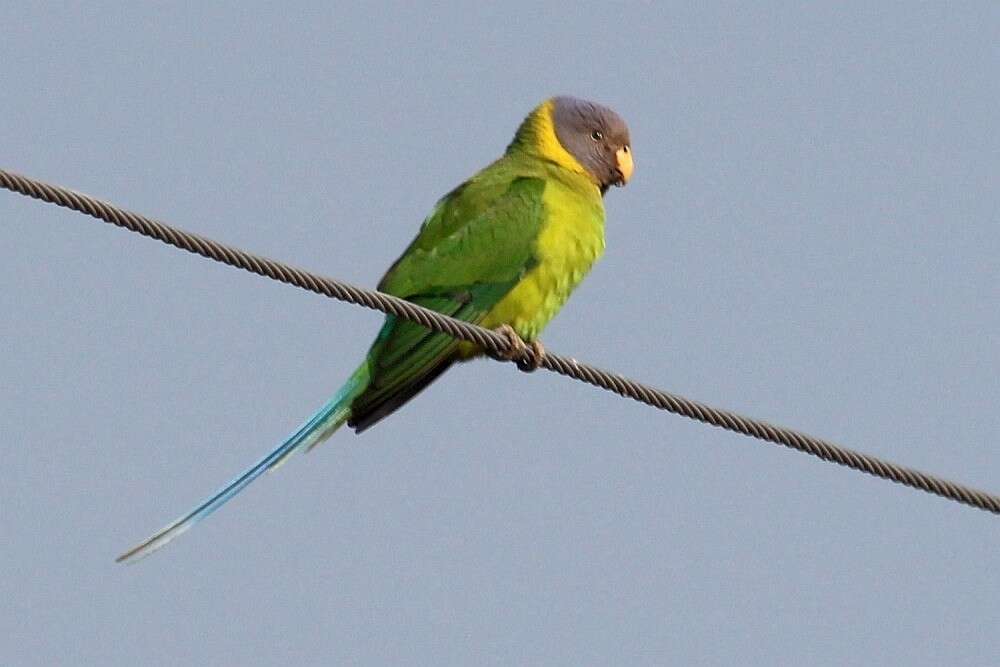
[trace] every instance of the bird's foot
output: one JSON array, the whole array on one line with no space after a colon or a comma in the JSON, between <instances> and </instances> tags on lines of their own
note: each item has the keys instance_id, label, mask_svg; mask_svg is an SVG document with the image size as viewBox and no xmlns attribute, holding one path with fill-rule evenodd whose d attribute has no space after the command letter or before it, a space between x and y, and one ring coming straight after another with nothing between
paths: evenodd
<instances>
[{"instance_id":1,"label":"bird's foot","mask_svg":"<svg viewBox=\"0 0 1000 667\"><path fill-rule=\"evenodd\" d=\"M523 340L517 332L510 325L504 324L497 328L495 332L506 338L509 344L508 350L496 356L499 360L514 361L520 370L526 372L531 372L538 369L542 364L545 354L544 344L536 340L529 343Z\"/></svg>"}]
</instances>

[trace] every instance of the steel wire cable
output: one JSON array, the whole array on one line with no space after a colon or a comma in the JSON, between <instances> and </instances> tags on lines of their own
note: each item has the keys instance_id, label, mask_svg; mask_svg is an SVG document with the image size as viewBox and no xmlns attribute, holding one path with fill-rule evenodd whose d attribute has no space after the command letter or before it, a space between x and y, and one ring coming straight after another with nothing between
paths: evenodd
<instances>
[{"instance_id":1,"label":"steel wire cable","mask_svg":"<svg viewBox=\"0 0 1000 667\"><path fill-rule=\"evenodd\" d=\"M216 261L326 296L411 320L428 328L479 345L491 358L514 361L522 370L541 368L584 382L659 409L754 438L781 445L840 465L1000 515L1000 496L995 495L837 445L822 439L673 394L549 351L539 356L534 349L513 336L455 319L392 296L319 275L193 234L89 196L0 169L0 188L73 210Z\"/></svg>"}]
</instances>

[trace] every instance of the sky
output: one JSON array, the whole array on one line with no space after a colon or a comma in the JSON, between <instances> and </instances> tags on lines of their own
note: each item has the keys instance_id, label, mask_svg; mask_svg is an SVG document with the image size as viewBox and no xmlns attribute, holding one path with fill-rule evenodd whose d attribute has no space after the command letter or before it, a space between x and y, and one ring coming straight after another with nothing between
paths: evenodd
<instances>
[{"instance_id":1,"label":"sky","mask_svg":"<svg viewBox=\"0 0 1000 667\"><path fill-rule=\"evenodd\" d=\"M360 361L380 323L380 315L237 271L41 202L0 191L0 447L5 463L0 502L5 537L0 561L0 664L274 664L992 664L1000 648L1000 520L995 516L767 444L663 413L554 375L481 360L455 368L398 413L358 437L345 429L308 456L295 458L168 547L133 566L115 564L114 556L185 511L271 448L332 394ZM631 126L636 173L630 186L607 193L607 253L542 337L548 348L683 395L801 430L868 453L1000 493L1000 307L1000 134L1000 5L992 2L532 4L364 5L19 3L0 10L0 167L100 197L203 235L359 285L374 286L439 197L500 154L526 112L552 94L573 94L613 106Z\"/></svg>"}]
</instances>

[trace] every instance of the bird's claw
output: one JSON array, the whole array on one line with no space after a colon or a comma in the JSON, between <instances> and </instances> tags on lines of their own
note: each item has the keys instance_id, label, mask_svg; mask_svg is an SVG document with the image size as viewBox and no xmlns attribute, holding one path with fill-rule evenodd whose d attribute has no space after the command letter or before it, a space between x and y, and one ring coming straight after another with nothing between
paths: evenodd
<instances>
[{"instance_id":1,"label":"bird's claw","mask_svg":"<svg viewBox=\"0 0 1000 667\"><path fill-rule=\"evenodd\" d=\"M514 361L520 370L526 372L531 372L538 369L542 364L545 354L545 349L541 342L536 340L529 343L523 340L519 334L509 325L503 324L494 331L508 340L508 350L497 354L496 358L506 361Z\"/></svg>"}]
</instances>

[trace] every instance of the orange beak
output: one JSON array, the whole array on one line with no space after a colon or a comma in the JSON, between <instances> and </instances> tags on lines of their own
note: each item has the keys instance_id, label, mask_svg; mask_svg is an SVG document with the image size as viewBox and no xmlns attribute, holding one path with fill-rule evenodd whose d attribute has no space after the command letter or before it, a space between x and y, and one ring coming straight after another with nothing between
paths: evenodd
<instances>
[{"instance_id":1,"label":"orange beak","mask_svg":"<svg viewBox=\"0 0 1000 667\"><path fill-rule=\"evenodd\" d=\"M616 157L617 167L622 176L622 183L623 185L629 181L634 171L634 165L630 147L626 145L616 151Z\"/></svg>"}]
</instances>

